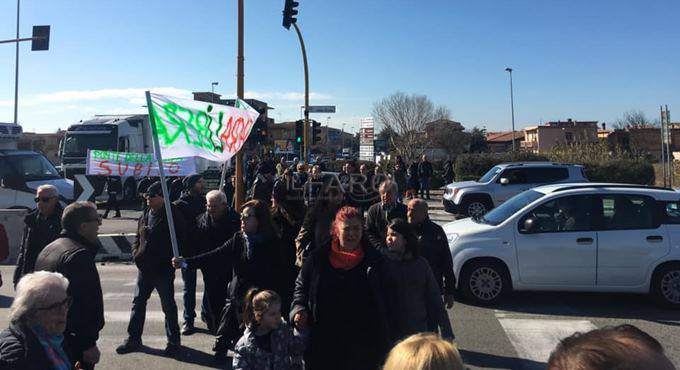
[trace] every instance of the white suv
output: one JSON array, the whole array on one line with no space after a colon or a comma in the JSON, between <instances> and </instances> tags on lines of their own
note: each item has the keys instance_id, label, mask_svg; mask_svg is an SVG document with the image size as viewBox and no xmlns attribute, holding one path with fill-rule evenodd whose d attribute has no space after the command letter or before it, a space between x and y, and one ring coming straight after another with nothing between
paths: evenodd
<instances>
[{"instance_id":1,"label":"white suv","mask_svg":"<svg viewBox=\"0 0 680 370\"><path fill-rule=\"evenodd\" d=\"M443 225L452 254L459 290L476 304L496 304L512 290L584 291L650 293L663 303L676 309L680 308L680 194L670 189L634 185L582 183L541 186L519 194L478 219L467 218Z\"/></svg>"},{"instance_id":2,"label":"white suv","mask_svg":"<svg viewBox=\"0 0 680 370\"><path fill-rule=\"evenodd\" d=\"M468 217L479 217L521 192L544 184L561 183L588 182L584 172L584 167L579 165L545 162L525 162L523 163L507 163L496 165L477 181L458 182L447 185L443 198L443 204L446 211Z\"/></svg>"}]
</instances>

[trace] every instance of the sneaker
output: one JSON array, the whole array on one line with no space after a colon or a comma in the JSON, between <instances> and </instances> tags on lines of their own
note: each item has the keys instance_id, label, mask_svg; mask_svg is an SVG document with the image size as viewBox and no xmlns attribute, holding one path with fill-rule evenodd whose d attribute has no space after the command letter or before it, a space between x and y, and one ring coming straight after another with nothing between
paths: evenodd
<instances>
[{"instance_id":1,"label":"sneaker","mask_svg":"<svg viewBox=\"0 0 680 370\"><path fill-rule=\"evenodd\" d=\"M182 327L181 332L182 335L190 335L194 333L194 327L192 323L185 322Z\"/></svg>"},{"instance_id":2,"label":"sneaker","mask_svg":"<svg viewBox=\"0 0 680 370\"><path fill-rule=\"evenodd\" d=\"M122 344L116 348L116 352L119 354L125 354L133 352L136 352L140 350L142 346L142 342L140 341L133 340L129 338L125 340L123 344Z\"/></svg>"},{"instance_id":3,"label":"sneaker","mask_svg":"<svg viewBox=\"0 0 680 370\"><path fill-rule=\"evenodd\" d=\"M164 351L164 355L167 357L175 357L179 354L181 346L180 344L174 343L168 343Z\"/></svg>"}]
</instances>

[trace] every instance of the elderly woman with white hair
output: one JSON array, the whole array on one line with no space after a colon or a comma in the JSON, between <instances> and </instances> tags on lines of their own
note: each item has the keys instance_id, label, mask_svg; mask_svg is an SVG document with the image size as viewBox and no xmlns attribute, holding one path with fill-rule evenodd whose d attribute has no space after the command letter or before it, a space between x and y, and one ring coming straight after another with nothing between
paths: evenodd
<instances>
[{"instance_id":1,"label":"elderly woman with white hair","mask_svg":"<svg viewBox=\"0 0 680 370\"><path fill-rule=\"evenodd\" d=\"M52 272L40 271L23 276L16 288L16 296L10 308L10 323L9 328L0 333L0 369L31 370L55 369L60 370L72 369L72 366L62 346L67 314L71 301L67 293L69 282L62 274Z\"/></svg>"}]
</instances>

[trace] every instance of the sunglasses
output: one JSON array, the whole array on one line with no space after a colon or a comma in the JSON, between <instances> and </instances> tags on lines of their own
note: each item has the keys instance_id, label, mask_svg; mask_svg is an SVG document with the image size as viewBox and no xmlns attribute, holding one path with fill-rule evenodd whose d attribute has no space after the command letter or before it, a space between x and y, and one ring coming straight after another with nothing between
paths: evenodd
<instances>
[{"instance_id":1,"label":"sunglasses","mask_svg":"<svg viewBox=\"0 0 680 370\"><path fill-rule=\"evenodd\" d=\"M34 199L35 203L37 203L41 202L46 203L53 199L52 197L35 197Z\"/></svg>"},{"instance_id":2,"label":"sunglasses","mask_svg":"<svg viewBox=\"0 0 680 370\"><path fill-rule=\"evenodd\" d=\"M36 310L42 311L46 311L53 310L58 308L62 308L67 309L71 307L72 303L72 297L69 296L61 302L57 302L48 306L44 307L40 307Z\"/></svg>"},{"instance_id":3,"label":"sunglasses","mask_svg":"<svg viewBox=\"0 0 680 370\"><path fill-rule=\"evenodd\" d=\"M246 220L251 217L255 217L256 216L251 214L245 213L241 213L240 216L240 220Z\"/></svg>"}]
</instances>

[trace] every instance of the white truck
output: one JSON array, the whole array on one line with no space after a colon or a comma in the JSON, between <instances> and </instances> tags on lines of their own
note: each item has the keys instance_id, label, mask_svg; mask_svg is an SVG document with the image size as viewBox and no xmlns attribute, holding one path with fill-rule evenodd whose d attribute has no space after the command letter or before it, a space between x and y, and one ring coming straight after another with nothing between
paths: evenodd
<instances>
[{"instance_id":1,"label":"white truck","mask_svg":"<svg viewBox=\"0 0 680 370\"><path fill-rule=\"evenodd\" d=\"M95 115L92 119L72 125L66 131L59 149L60 167L65 178L72 179L78 174L85 174L87 150L102 150L124 152L147 153L154 151L148 114L131 115ZM131 200L136 198L137 180L133 177L122 177L121 182L123 189L123 198ZM90 181L95 190L95 195L101 195L104 189L106 177L89 177Z\"/></svg>"},{"instance_id":2,"label":"white truck","mask_svg":"<svg viewBox=\"0 0 680 370\"><path fill-rule=\"evenodd\" d=\"M129 114L127 115L95 115L92 119L72 125L66 131L59 150L60 168L65 178L72 179L78 174L85 174L87 149L139 153L153 153L153 139L148 114ZM123 191L121 195L125 200L134 200L137 196L137 178L130 176L123 176L121 180ZM88 179L94 188L96 197L102 195L107 177L88 176ZM201 173L210 166L212 162L199 158L195 158L197 172ZM212 163L213 167L218 165Z\"/></svg>"},{"instance_id":3,"label":"white truck","mask_svg":"<svg viewBox=\"0 0 680 370\"><path fill-rule=\"evenodd\" d=\"M42 184L52 184L58 188L62 204L66 204L72 201L74 196L73 182L62 178L51 162L43 155L34 151L17 150L18 140L23 132L21 126L10 123L0 123L0 209L35 209L35 191Z\"/></svg>"}]
</instances>

